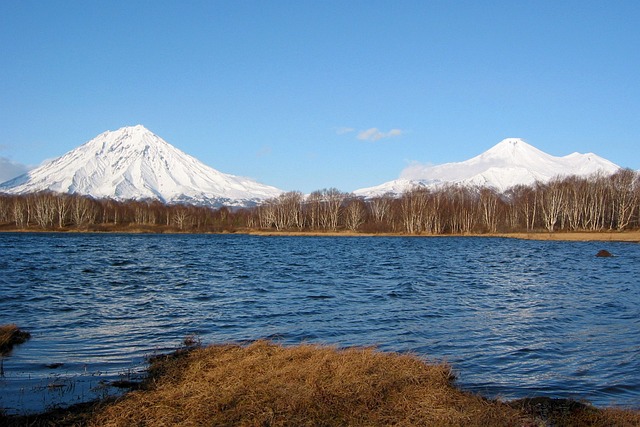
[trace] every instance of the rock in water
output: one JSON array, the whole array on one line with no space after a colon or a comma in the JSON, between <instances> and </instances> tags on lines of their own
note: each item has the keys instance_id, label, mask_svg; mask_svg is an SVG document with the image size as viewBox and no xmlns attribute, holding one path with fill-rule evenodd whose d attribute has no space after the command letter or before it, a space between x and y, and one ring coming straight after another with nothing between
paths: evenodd
<instances>
[{"instance_id":1,"label":"rock in water","mask_svg":"<svg viewBox=\"0 0 640 427\"><path fill-rule=\"evenodd\" d=\"M613 256L609 251L602 249L604 250L600 250L596 255L596 257L611 257Z\"/></svg>"}]
</instances>

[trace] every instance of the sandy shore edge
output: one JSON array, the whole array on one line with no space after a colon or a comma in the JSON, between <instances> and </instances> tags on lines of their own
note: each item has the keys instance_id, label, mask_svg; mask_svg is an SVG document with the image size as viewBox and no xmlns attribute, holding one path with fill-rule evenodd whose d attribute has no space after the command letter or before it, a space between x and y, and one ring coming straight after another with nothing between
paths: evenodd
<instances>
[{"instance_id":1,"label":"sandy shore edge","mask_svg":"<svg viewBox=\"0 0 640 427\"><path fill-rule=\"evenodd\" d=\"M261 236L288 236L341 237L413 237L417 238L424 237L467 237L471 238L478 237L491 237L510 238L526 240L555 241L590 241L613 242L631 242L640 243L640 230L617 232L556 232L552 233L546 232L477 234L459 234L453 235L449 234L439 235L423 234L413 235L398 233L364 233L344 231L332 232L286 231L266 231L252 230L236 233L243 234Z\"/></svg>"}]
</instances>

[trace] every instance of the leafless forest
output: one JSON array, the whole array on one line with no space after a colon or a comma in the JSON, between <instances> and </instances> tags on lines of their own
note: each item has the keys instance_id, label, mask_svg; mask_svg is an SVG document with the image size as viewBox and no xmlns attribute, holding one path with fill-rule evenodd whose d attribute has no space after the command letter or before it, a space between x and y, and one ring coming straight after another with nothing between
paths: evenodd
<instances>
[{"instance_id":1,"label":"leafless forest","mask_svg":"<svg viewBox=\"0 0 640 427\"><path fill-rule=\"evenodd\" d=\"M302 231L321 232L347 231L373 233L424 234L471 234L546 231L620 231L640 228L640 173L625 168L612 176L594 175L586 178L576 177L559 178L546 183L515 187L502 194L485 187L473 188L449 185L437 189L415 188L399 196L386 195L365 200L333 188L316 191L306 196L299 192L287 192L256 207L237 209L181 205L168 205L155 201L132 201L126 202L47 192L24 195L0 194L0 229L108 231L124 231L233 232L247 230Z\"/></svg>"}]
</instances>

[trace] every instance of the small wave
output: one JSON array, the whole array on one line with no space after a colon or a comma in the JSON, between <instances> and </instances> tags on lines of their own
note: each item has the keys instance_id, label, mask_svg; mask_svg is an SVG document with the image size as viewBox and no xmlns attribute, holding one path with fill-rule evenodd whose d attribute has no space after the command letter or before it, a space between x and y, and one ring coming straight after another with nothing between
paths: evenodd
<instances>
[{"instance_id":1,"label":"small wave","mask_svg":"<svg viewBox=\"0 0 640 427\"><path fill-rule=\"evenodd\" d=\"M122 266L126 266L135 264L134 261L127 259L123 259L121 260L116 260L111 262L111 266L118 266L116 267Z\"/></svg>"},{"instance_id":2,"label":"small wave","mask_svg":"<svg viewBox=\"0 0 640 427\"><path fill-rule=\"evenodd\" d=\"M335 296L331 295L309 295L305 298L309 299L318 300L322 300L335 298Z\"/></svg>"}]
</instances>

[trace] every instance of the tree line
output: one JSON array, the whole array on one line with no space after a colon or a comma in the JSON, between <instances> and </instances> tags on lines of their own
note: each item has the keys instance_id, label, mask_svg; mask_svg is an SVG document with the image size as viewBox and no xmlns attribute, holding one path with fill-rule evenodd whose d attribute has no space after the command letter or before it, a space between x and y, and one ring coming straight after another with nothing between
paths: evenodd
<instances>
[{"instance_id":1,"label":"tree line","mask_svg":"<svg viewBox=\"0 0 640 427\"><path fill-rule=\"evenodd\" d=\"M389 194L366 199L332 188L315 191L308 195L295 191L287 192L251 208L230 209L178 204L164 204L158 201L120 201L46 192L23 195L0 194L0 225L5 228L53 230L118 230L127 229L156 231L203 232L235 232L249 229L256 230L328 232L344 231L376 233L425 234L461 234L548 231L620 231L640 228L640 174L629 169L623 169L612 175L595 174L587 177L570 176L528 186L516 186L502 193L487 187L470 187L450 184L436 188L416 187L398 196Z\"/></svg>"},{"instance_id":2,"label":"tree line","mask_svg":"<svg viewBox=\"0 0 640 427\"><path fill-rule=\"evenodd\" d=\"M232 214L229 208L224 207L217 209L201 206L162 203L156 200L130 201L118 201L110 199L95 199L91 197L50 192L39 192L25 195L0 194L0 224L5 228L50 230L72 230L95 231L125 230L133 227L135 231L153 231L168 230L172 231L215 232L231 231L243 226L242 217L239 213Z\"/></svg>"}]
</instances>

